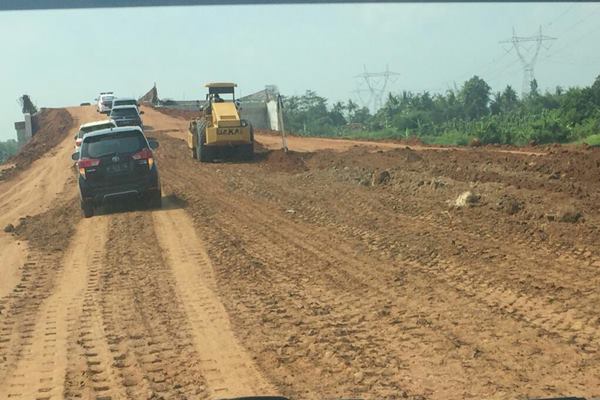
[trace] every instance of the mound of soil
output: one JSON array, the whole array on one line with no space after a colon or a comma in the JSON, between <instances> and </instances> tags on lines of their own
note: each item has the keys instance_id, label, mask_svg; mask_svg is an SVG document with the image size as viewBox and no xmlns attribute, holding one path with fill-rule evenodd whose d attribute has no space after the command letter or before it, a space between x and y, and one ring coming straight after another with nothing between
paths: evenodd
<instances>
[{"instance_id":1,"label":"mound of soil","mask_svg":"<svg viewBox=\"0 0 600 400\"><path fill-rule=\"evenodd\" d=\"M32 139L21 148L17 153L7 161L15 166L5 171L0 176L0 180L6 179L27 168L34 161L40 158L46 153L60 143L65 137L74 122L69 112L64 109L51 109L43 108L34 118L33 125L39 127Z\"/></svg>"},{"instance_id":2,"label":"mound of soil","mask_svg":"<svg viewBox=\"0 0 600 400\"><path fill-rule=\"evenodd\" d=\"M169 116L181 119L187 120L191 120L195 118L202 116L202 112L197 110L184 110L165 107L154 107L153 109L159 112Z\"/></svg>"},{"instance_id":3,"label":"mound of soil","mask_svg":"<svg viewBox=\"0 0 600 400\"><path fill-rule=\"evenodd\" d=\"M292 173L307 171L308 167L306 163L306 160L311 157L311 153L302 153L291 151L286 152L283 150L276 150L268 152L262 164L273 171L280 171Z\"/></svg>"},{"instance_id":4,"label":"mound of soil","mask_svg":"<svg viewBox=\"0 0 600 400\"><path fill-rule=\"evenodd\" d=\"M76 223L81 217L79 210L77 198L73 197L64 203L43 213L33 216L22 217L18 226L14 227L14 232L22 239L28 241L29 245L33 248L51 252L58 251L62 251L67 248L70 240L74 233Z\"/></svg>"}]
</instances>

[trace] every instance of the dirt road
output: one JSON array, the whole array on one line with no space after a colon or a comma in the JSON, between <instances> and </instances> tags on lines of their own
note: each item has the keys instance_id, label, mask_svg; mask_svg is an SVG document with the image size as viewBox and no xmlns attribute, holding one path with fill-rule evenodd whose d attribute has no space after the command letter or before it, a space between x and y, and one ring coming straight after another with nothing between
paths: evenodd
<instances>
[{"instance_id":1,"label":"dirt road","mask_svg":"<svg viewBox=\"0 0 600 400\"><path fill-rule=\"evenodd\" d=\"M0 254L11 277L0 285L0 399L212 399L255 394L279 394L305 399L361 397L367 399L519 398L566 395L600 395L600 307L599 192L600 152L558 148L540 154L499 152L495 149L407 149L385 144L374 148L340 142L333 150L330 143L298 138L290 142L291 154L262 149L253 163L200 164L188 158L183 139L188 122L146 109L147 134L161 140L157 153L165 197L163 210L147 211L130 205L86 220L80 218L73 174L68 158L72 147L71 131L55 149L19 175L0 183L0 224L15 223L16 232L2 236ZM98 117L91 108L68 109L78 124ZM471 207L453 207L457 196L468 189L478 196ZM263 149L277 144L260 134Z\"/></svg>"}]
</instances>

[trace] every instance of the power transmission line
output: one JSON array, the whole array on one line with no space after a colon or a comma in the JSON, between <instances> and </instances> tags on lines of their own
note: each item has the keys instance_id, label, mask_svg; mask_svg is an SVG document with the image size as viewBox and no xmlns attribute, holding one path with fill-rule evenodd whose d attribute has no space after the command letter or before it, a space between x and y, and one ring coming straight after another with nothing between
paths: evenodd
<instances>
[{"instance_id":1,"label":"power transmission line","mask_svg":"<svg viewBox=\"0 0 600 400\"><path fill-rule=\"evenodd\" d=\"M551 21L543 25L545 27L549 27L559 20L571 11L573 10L578 3L574 3L572 4L560 14Z\"/></svg>"},{"instance_id":2,"label":"power transmission line","mask_svg":"<svg viewBox=\"0 0 600 400\"><path fill-rule=\"evenodd\" d=\"M522 65L523 71L523 78L522 95L528 93L531 82L535 79L534 70L541 48L544 42L549 41L556 40L556 38L543 35L541 25L538 34L534 36L517 36L514 29L512 38L499 42L502 43L511 43ZM527 49L524 43L535 43L532 48ZM529 58L524 50L528 53L533 53Z\"/></svg>"},{"instance_id":3,"label":"power transmission line","mask_svg":"<svg viewBox=\"0 0 600 400\"><path fill-rule=\"evenodd\" d=\"M386 70L382 72L368 72L366 66L364 66L364 72L353 77L360 80L358 82L358 87L356 91L363 107L366 107L375 112L383 105L383 97L389 84L395 81L394 77L398 76L401 74L389 70L389 66L386 66Z\"/></svg>"},{"instance_id":4,"label":"power transmission line","mask_svg":"<svg viewBox=\"0 0 600 400\"><path fill-rule=\"evenodd\" d=\"M580 44L581 40L600 29L600 26L596 25L590 30L586 31L575 39L570 41L566 43L562 46L557 49L554 49L553 52L545 57L546 59L554 57L566 49L572 49L571 41L572 42ZM581 26L581 23L588 19L592 16L600 12L600 7L595 10L579 21L571 26L570 31L573 31L573 28ZM566 34L571 33L567 32Z\"/></svg>"}]
</instances>

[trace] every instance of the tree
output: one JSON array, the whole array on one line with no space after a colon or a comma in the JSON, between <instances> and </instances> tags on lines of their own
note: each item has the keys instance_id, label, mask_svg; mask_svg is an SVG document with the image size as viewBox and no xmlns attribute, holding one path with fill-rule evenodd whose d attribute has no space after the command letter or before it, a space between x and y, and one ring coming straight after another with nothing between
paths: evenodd
<instances>
[{"instance_id":1,"label":"tree","mask_svg":"<svg viewBox=\"0 0 600 400\"><path fill-rule=\"evenodd\" d=\"M516 109L519 103L517 95L513 88L508 84L502 93L498 92L494 95L494 98L490 104L490 110L493 115L510 112Z\"/></svg>"},{"instance_id":2,"label":"tree","mask_svg":"<svg viewBox=\"0 0 600 400\"><path fill-rule=\"evenodd\" d=\"M332 121L335 126L342 126L346 124L347 122L345 116L344 117L346 107L344 103L338 101L334 104L330 113Z\"/></svg>"},{"instance_id":3,"label":"tree","mask_svg":"<svg viewBox=\"0 0 600 400\"><path fill-rule=\"evenodd\" d=\"M531 97L535 97L539 96L538 85L537 80L534 78L530 83L530 91L529 96Z\"/></svg>"},{"instance_id":4,"label":"tree","mask_svg":"<svg viewBox=\"0 0 600 400\"><path fill-rule=\"evenodd\" d=\"M371 117L370 111L367 107L364 107L357 109L354 113L352 117L351 122L355 123L366 124Z\"/></svg>"},{"instance_id":5,"label":"tree","mask_svg":"<svg viewBox=\"0 0 600 400\"><path fill-rule=\"evenodd\" d=\"M4 142L0 142L0 164L5 162L9 159L8 158L15 154L18 150L19 146L17 141L13 139L11 139Z\"/></svg>"},{"instance_id":6,"label":"tree","mask_svg":"<svg viewBox=\"0 0 600 400\"><path fill-rule=\"evenodd\" d=\"M477 76L474 76L464 83L461 93L462 102L464 107L465 117L470 120L476 119L488 114L488 105L490 101L490 91L491 89L485 81Z\"/></svg>"},{"instance_id":7,"label":"tree","mask_svg":"<svg viewBox=\"0 0 600 400\"><path fill-rule=\"evenodd\" d=\"M598 75L595 80L591 87L592 96L595 104L600 107L600 75Z\"/></svg>"}]
</instances>

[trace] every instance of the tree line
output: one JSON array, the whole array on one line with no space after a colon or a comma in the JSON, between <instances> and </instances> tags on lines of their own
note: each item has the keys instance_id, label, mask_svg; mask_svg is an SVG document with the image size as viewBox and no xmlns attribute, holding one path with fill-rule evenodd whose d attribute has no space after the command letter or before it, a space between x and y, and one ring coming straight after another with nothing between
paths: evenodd
<instances>
[{"instance_id":1,"label":"tree line","mask_svg":"<svg viewBox=\"0 0 600 400\"><path fill-rule=\"evenodd\" d=\"M0 141L0 164L1 164L7 161L10 156L15 155L19 148L18 142L14 139L10 139L6 141Z\"/></svg>"},{"instance_id":2,"label":"tree line","mask_svg":"<svg viewBox=\"0 0 600 400\"><path fill-rule=\"evenodd\" d=\"M511 144L516 145L571 142L576 141L600 142L600 74L590 86L564 89L560 87L541 93L535 80L531 81L529 93L520 97L509 84L502 91L492 92L491 87L480 77L474 76L463 83L461 87L442 94L427 92L415 93L407 91L397 94L389 94L383 106L374 114L350 100L329 105L327 99L310 90L301 96L293 96L284 98L284 116L287 130L302 135L378 138L401 138L416 137L428 143L465 145L475 139L484 144Z\"/></svg>"}]
</instances>

